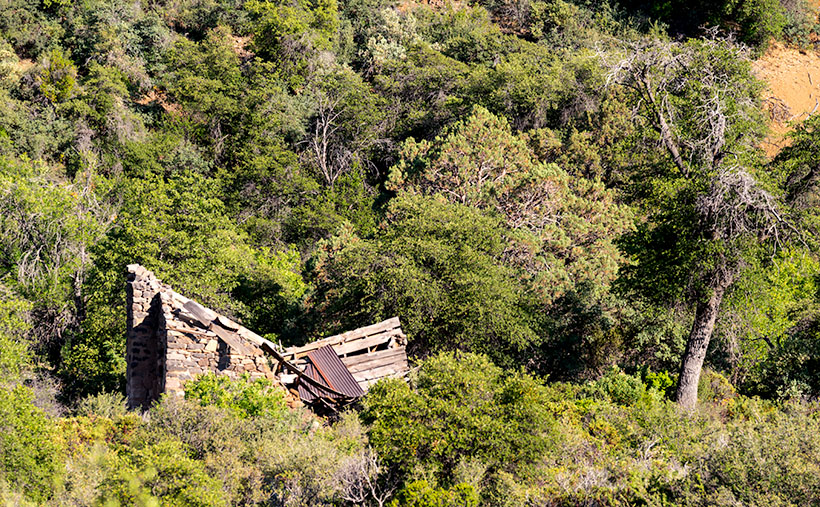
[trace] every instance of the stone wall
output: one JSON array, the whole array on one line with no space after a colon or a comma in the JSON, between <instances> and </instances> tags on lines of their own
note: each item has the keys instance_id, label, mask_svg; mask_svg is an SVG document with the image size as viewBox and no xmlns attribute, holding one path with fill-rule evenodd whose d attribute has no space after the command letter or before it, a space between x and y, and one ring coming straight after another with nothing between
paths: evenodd
<instances>
[{"instance_id":1,"label":"stone wall","mask_svg":"<svg viewBox=\"0 0 820 507\"><path fill-rule=\"evenodd\" d=\"M247 373L251 379L266 378L278 381L267 356L257 345L261 343L261 337L223 316L206 308L197 306L208 322L202 322L184 306L191 301L156 279L153 273L138 265L128 265L127 300L128 313L126 354L127 360L127 380L126 389L129 407L147 407L163 393L182 395L184 383L198 375L210 372L235 378ZM211 322L218 322L224 334L229 331L228 343L211 329Z\"/></svg>"}]
</instances>

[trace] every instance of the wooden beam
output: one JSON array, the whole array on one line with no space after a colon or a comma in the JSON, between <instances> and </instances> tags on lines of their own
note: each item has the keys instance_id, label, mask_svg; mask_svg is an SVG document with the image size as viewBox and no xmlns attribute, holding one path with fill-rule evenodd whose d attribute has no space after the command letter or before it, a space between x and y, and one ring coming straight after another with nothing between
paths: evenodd
<instances>
[{"instance_id":1,"label":"wooden beam","mask_svg":"<svg viewBox=\"0 0 820 507\"><path fill-rule=\"evenodd\" d=\"M400 329L401 325L398 317L394 317L382 322L322 339L299 347L293 347L286 349L285 355L297 358L302 356L311 351L327 345L333 346L347 342L364 338L376 334L395 329Z\"/></svg>"},{"instance_id":2,"label":"wooden beam","mask_svg":"<svg viewBox=\"0 0 820 507\"><path fill-rule=\"evenodd\" d=\"M339 344L332 347L338 355L348 354L359 351L364 350L387 343L394 336L389 333L384 333Z\"/></svg>"},{"instance_id":3,"label":"wooden beam","mask_svg":"<svg viewBox=\"0 0 820 507\"><path fill-rule=\"evenodd\" d=\"M354 378L359 382L376 379L403 373L410 370L406 362L403 363L395 364L373 369L355 373L353 373Z\"/></svg>"},{"instance_id":4,"label":"wooden beam","mask_svg":"<svg viewBox=\"0 0 820 507\"><path fill-rule=\"evenodd\" d=\"M406 354L404 349L387 349L381 351L344 358L342 360L351 372L369 369L403 360L406 361Z\"/></svg>"}]
</instances>

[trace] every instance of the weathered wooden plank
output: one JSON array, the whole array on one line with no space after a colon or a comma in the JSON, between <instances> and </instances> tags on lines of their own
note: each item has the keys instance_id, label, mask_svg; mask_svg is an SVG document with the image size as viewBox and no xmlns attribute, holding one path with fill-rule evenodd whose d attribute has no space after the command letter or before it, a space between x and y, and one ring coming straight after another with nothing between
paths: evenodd
<instances>
[{"instance_id":1,"label":"weathered wooden plank","mask_svg":"<svg viewBox=\"0 0 820 507\"><path fill-rule=\"evenodd\" d=\"M181 333L194 335L201 336L205 336L211 338L217 338L217 334L207 331L195 330L187 328L180 328L168 326L166 325L165 329L172 331L175 331Z\"/></svg>"},{"instance_id":2,"label":"weathered wooden plank","mask_svg":"<svg viewBox=\"0 0 820 507\"><path fill-rule=\"evenodd\" d=\"M219 315L216 320L219 324L228 329L236 332L240 329L240 325L233 321L223 316Z\"/></svg>"},{"instance_id":3,"label":"weathered wooden plank","mask_svg":"<svg viewBox=\"0 0 820 507\"><path fill-rule=\"evenodd\" d=\"M359 382L404 373L409 370L406 360L405 362L355 373L353 373L353 377Z\"/></svg>"},{"instance_id":4,"label":"weathered wooden plank","mask_svg":"<svg viewBox=\"0 0 820 507\"><path fill-rule=\"evenodd\" d=\"M364 338L368 336L384 332L393 329L400 328L400 322L398 317L394 317L379 323L352 330L338 335L327 338L327 340L331 340L335 338L341 338L341 342L344 342L356 339Z\"/></svg>"},{"instance_id":5,"label":"weathered wooden plank","mask_svg":"<svg viewBox=\"0 0 820 507\"><path fill-rule=\"evenodd\" d=\"M364 391L368 390L370 386L385 378L402 378L406 377L409 372L409 368L407 371L399 372L391 375L387 375L376 378L367 379L361 380L357 380L360 386Z\"/></svg>"},{"instance_id":6,"label":"weathered wooden plank","mask_svg":"<svg viewBox=\"0 0 820 507\"><path fill-rule=\"evenodd\" d=\"M299 347L292 347L285 350L287 356L300 357L305 355L309 352L327 345L335 345L354 340L365 338L371 335L395 329L400 328L400 322L397 316L382 322L322 339Z\"/></svg>"},{"instance_id":7,"label":"weathered wooden plank","mask_svg":"<svg viewBox=\"0 0 820 507\"><path fill-rule=\"evenodd\" d=\"M348 367L348 370L352 372L359 372L406 362L407 360L406 355L392 355L394 356L383 357L373 361L362 363Z\"/></svg>"},{"instance_id":8,"label":"weathered wooden plank","mask_svg":"<svg viewBox=\"0 0 820 507\"><path fill-rule=\"evenodd\" d=\"M352 368L360 368L363 364L365 368L372 364L377 364L384 361L390 361L400 357L406 357L406 352L404 348L395 348L393 349L387 349L376 351L371 353L349 356L342 358L342 362L353 372Z\"/></svg>"},{"instance_id":9,"label":"weathered wooden plank","mask_svg":"<svg viewBox=\"0 0 820 507\"><path fill-rule=\"evenodd\" d=\"M388 367L401 368L408 363L406 359L398 357L388 361L381 361L377 363L372 363L365 365L360 365L356 367L349 368L349 372L356 374Z\"/></svg>"},{"instance_id":10,"label":"weathered wooden plank","mask_svg":"<svg viewBox=\"0 0 820 507\"><path fill-rule=\"evenodd\" d=\"M239 336L257 346L261 346L266 340L260 336L244 327L240 327L236 332Z\"/></svg>"},{"instance_id":11,"label":"weathered wooden plank","mask_svg":"<svg viewBox=\"0 0 820 507\"><path fill-rule=\"evenodd\" d=\"M210 329L215 333L233 349L237 352L243 355L253 355L245 346L241 344L241 340L239 336L234 334L218 325L213 325Z\"/></svg>"},{"instance_id":12,"label":"weathered wooden plank","mask_svg":"<svg viewBox=\"0 0 820 507\"><path fill-rule=\"evenodd\" d=\"M374 347L387 343L394 336L390 333L382 333L364 338L339 344L332 347L337 354L341 356Z\"/></svg>"},{"instance_id":13,"label":"weathered wooden plank","mask_svg":"<svg viewBox=\"0 0 820 507\"><path fill-rule=\"evenodd\" d=\"M183 309L195 317L203 326L207 327L218 315L214 312L200 305L194 301L190 300L183 305Z\"/></svg>"}]
</instances>

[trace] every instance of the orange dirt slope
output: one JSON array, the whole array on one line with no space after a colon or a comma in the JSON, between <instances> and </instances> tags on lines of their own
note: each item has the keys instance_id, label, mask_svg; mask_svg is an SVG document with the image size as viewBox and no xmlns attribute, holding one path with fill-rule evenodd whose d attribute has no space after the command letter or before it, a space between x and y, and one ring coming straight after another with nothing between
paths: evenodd
<instances>
[{"instance_id":1,"label":"orange dirt slope","mask_svg":"<svg viewBox=\"0 0 820 507\"><path fill-rule=\"evenodd\" d=\"M764 93L764 104L772 120L772 132L763 147L769 156L775 156L789 141L783 137L792 129L790 124L804 120L811 114L820 113L820 53L811 50L807 51L785 47L780 44L773 44L769 50L753 64L755 75L768 84L768 88Z\"/></svg>"}]
</instances>

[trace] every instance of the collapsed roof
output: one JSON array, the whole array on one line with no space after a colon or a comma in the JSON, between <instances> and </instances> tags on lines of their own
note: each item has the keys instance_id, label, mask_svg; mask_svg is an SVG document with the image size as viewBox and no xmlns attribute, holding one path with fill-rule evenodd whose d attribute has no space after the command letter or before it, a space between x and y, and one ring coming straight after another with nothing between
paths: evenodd
<instances>
[{"instance_id":1,"label":"collapsed roof","mask_svg":"<svg viewBox=\"0 0 820 507\"><path fill-rule=\"evenodd\" d=\"M303 370L315 362L310 356L324 347L330 347L335 353L363 391L382 378L406 375L409 371L406 349L407 338L402 331L398 316L379 323L309 343L303 346L287 348L282 357Z\"/></svg>"}]
</instances>

